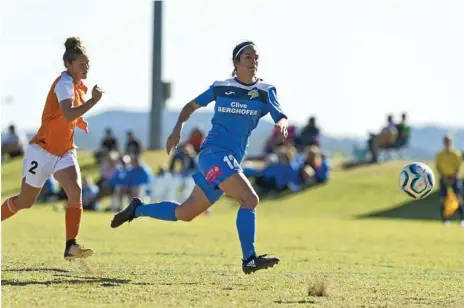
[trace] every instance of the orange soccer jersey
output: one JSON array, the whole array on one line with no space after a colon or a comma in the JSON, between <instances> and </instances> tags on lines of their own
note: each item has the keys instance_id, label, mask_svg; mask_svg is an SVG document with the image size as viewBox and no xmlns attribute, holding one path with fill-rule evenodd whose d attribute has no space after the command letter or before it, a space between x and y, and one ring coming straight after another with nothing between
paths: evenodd
<instances>
[{"instance_id":1,"label":"orange soccer jersey","mask_svg":"<svg viewBox=\"0 0 464 308\"><path fill-rule=\"evenodd\" d=\"M54 82L51 87L47 97L42 116L42 121L41 126L37 134L32 139L30 143L37 144L50 153L57 156L62 156L68 151L75 148L74 141L74 130L78 120L67 122L64 118L61 111L57 95L55 92L56 85L60 82L66 82L70 85L72 83L74 91L73 100L73 106L77 106L85 103L85 94L87 90L86 86L81 82L77 84L73 83L72 82L72 77L65 72L63 72Z\"/></svg>"}]
</instances>

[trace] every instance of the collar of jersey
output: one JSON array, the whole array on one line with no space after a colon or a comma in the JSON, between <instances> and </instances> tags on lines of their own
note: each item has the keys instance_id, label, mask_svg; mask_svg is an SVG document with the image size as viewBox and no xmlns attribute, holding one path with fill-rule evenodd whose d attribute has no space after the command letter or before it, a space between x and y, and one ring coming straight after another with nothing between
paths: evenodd
<instances>
[{"instance_id":1,"label":"collar of jersey","mask_svg":"<svg viewBox=\"0 0 464 308\"><path fill-rule=\"evenodd\" d=\"M85 85L82 80L77 84L75 84L76 88L77 88L84 91L86 93L88 89ZM73 82L74 83L72 76L66 71L64 71L63 70L62 75L64 75L69 78L71 78L71 79Z\"/></svg>"},{"instance_id":2,"label":"collar of jersey","mask_svg":"<svg viewBox=\"0 0 464 308\"><path fill-rule=\"evenodd\" d=\"M253 86L257 84L259 80L259 78L257 78L255 82L251 83L246 83L241 81L236 77L234 77L234 80L238 83L240 84L248 87Z\"/></svg>"}]
</instances>

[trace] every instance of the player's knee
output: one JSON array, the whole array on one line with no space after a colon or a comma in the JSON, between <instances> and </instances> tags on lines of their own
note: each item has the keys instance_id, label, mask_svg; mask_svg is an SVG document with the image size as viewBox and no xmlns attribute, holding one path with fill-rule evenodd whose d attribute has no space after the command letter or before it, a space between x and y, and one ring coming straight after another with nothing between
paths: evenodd
<instances>
[{"instance_id":1,"label":"player's knee","mask_svg":"<svg viewBox=\"0 0 464 308\"><path fill-rule=\"evenodd\" d=\"M76 184L69 192L66 192L68 199L68 201L73 202L81 202L82 200L82 190L81 186Z\"/></svg>"},{"instance_id":2,"label":"player's knee","mask_svg":"<svg viewBox=\"0 0 464 308\"><path fill-rule=\"evenodd\" d=\"M254 192L246 195L243 205L242 203L242 207L248 208L251 209L255 209L258 205L260 200L259 199L258 195Z\"/></svg>"},{"instance_id":3,"label":"player's knee","mask_svg":"<svg viewBox=\"0 0 464 308\"><path fill-rule=\"evenodd\" d=\"M26 209L31 208L35 201L35 199L31 197L23 196L21 194L15 198L14 201L15 206L19 209Z\"/></svg>"}]
</instances>

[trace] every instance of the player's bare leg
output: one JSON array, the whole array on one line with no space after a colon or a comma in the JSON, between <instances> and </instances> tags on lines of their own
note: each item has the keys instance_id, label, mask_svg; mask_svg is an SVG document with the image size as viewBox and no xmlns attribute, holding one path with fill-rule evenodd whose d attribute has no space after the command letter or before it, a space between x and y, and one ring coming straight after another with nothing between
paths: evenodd
<instances>
[{"instance_id":1,"label":"player's bare leg","mask_svg":"<svg viewBox=\"0 0 464 308\"><path fill-rule=\"evenodd\" d=\"M11 197L5 200L2 205L1 214L1 220L3 221L11 217L16 214L20 210L30 208L35 202L42 188L37 188L30 185L25 182L25 179L22 180L21 189L19 195Z\"/></svg>"},{"instance_id":2,"label":"player's bare leg","mask_svg":"<svg viewBox=\"0 0 464 308\"><path fill-rule=\"evenodd\" d=\"M57 171L54 176L63 188L68 198L68 203L66 209L65 219L66 227L66 243L64 255L65 259L70 260L78 258L83 258L91 256L94 252L90 249L87 249L78 244L76 240L79 232L81 221L83 208L82 207L82 197L81 176L79 166L70 166L70 167Z\"/></svg>"},{"instance_id":3,"label":"player's bare leg","mask_svg":"<svg viewBox=\"0 0 464 308\"><path fill-rule=\"evenodd\" d=\"M242 269L245 274L249 274L262 269L266 269L279 263L280 259L273 257L265 257L268 255L257 255L255 250L256 216L255 209L259 203L259 198L248 180L243 173L237 173L229 177L220 184L220 189L229 196L239 202L241 206L238 212L236 224L242 248L243 257L242 264Z\"/></svg>"}]
</instances>

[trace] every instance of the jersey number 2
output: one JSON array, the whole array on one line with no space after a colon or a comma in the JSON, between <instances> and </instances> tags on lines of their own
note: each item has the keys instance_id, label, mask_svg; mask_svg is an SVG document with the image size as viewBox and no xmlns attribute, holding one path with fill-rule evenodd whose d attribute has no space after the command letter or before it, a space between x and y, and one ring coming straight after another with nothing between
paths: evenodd
<instances>
[{"instance_id":1,"label":"jersey number 2","mask_svg":"<svg viewBox=\"0 0 464 308\"><path fill-rule=\"evenodd\" d=\"M36 173L36 171L35 171L38 166L38 162L36 161L32 161L31 164L31 168L29 170L30 173L35 175Z\"/></svg>"},{"instance_id":2,"label":"jersey number 2","mask_svg":"<svg viewBox=\"0 0 464 308\"><path fill-rule=\"evenodd\" d=\"M223 161L227 163L230 168L233 169L234 167L239 168L239 164L238 163L234 157L233 155L228 155L230 156L224 156L224 157Z\"/></svg>"}]
</instances>

